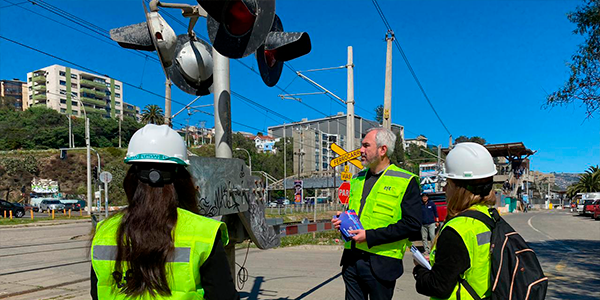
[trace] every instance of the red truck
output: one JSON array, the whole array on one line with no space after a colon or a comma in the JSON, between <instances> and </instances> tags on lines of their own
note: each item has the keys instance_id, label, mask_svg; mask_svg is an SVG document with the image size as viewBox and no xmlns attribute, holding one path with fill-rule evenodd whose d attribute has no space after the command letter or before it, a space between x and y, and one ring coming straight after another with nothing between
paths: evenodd
<instances>
[{"instance_id":1,"label":"red truck","mask_svg":"<svg viewBox=\"0 0 600 300\"><path fill-rule=\"evenodd\" d=\"M446 196L445 192L438 192L434 193L428 193L427 195L429 199L429 201L433 201L437 207L437 211L439 219L440 222L444 222L446 218L447 214L447 207Z\"/></svg>"}]
</instances>

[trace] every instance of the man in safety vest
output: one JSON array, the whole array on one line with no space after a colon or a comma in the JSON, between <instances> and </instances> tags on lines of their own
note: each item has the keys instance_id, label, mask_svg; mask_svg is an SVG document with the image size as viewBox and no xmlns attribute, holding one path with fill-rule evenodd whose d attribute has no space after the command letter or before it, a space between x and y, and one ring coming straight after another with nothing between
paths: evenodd
<instances>
[{"instance_id":1,"label":"man in safety vest","mask_svg":"<svg viewBox=\"0 0 600 300\"><path fill-rule=\"evenodd\" d=\"M396 135L387 128L371 128L363 139L361 150L361 161L366 168L358 173L352 180L349 201L349 209L355 209L365 230L349 231L355 235L351 241L346 242L341 262L343 268L342 273L346 288L346 299L392 299L396 279L403 274L402 259L409 243L408 237L420 231L422 214L421 210L420 189L417 176L399 168L391 163L389 157L393 152L396 139ZM332 221L338 230L341 222L335 217Z\"/></svg>"}]
</instances>

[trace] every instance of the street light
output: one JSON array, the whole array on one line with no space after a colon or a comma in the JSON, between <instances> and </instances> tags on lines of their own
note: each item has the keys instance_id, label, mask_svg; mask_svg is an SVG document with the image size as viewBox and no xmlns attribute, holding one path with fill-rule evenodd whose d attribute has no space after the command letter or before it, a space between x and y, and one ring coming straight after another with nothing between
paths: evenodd
<instances>
[{"instance_id":1,"label":"street light","mask_svg":"<svg viewBox=\"0 0 600 300\"><path fill-rule=\"evenodd\" d=\"M251 172L252 170L251 157L249 151L245 149L241 148L235 148L234 150L242 151L242 150L246 152L248 154L249 162L249 168Z\"/></svg>"}]
</instances>

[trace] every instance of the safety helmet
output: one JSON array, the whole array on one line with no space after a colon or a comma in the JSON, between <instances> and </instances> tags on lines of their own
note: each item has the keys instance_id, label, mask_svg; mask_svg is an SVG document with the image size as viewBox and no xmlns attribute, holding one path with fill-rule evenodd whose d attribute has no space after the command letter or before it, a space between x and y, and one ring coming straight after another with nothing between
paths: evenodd
<instances>
[{"instance_id":1,"label":"safety helmet","mask_svg":"<svg viewBox=\"0 0 600 300\"><path fill-rule=\"evenodd\" d=\"M175 164L189 166L187 151L183 138L173 129L166 125L160 125L148 124L134 133L129 143L125 163L134 163L143 162L160 163Z\"/></svg>"},{"instance_id":2,"label":"safety helmet","mask_svg":"<svg viewBox=\"0 0 600 300\"><path fill-rule=\"evenodd\" d=\"M470 142L456 144L454 147L449 153L446 158L445 169L440 176L447 178L461 180L469 180L486 178L491 177L497 173L496 167L492 157L488 150L483 146L479 144Z\"/></svg>"}]
</instances>

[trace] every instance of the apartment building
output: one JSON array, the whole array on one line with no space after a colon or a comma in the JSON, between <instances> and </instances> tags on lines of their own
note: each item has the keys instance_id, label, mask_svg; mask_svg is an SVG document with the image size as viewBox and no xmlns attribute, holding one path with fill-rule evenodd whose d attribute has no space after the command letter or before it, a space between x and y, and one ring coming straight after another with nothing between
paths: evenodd
<instances>
[{"instance_id":1,"label":"apartment building","mask_svg":"<svg viewBox=\"0 0 600 300\"><path fill-rule=\"evenodd\" d=\"M85 72L60 65L54 65L27 73L28 101L28 106L43 106L63 113L82 117L84 113L91 114L98 114L106 118L123 118L123 116L131 116L139 120L140 108L124 102L123 85L120 81L107 77Z\"/></svg>"},{"instance_id":2,"label":"apartment building","mask_svg":"<svg viewBox=\"0 0 600 300\"><path fill-rule=\"evenodd\" d=\"M10 105L14 106L15 110L21 111L28 108L28 104L27 100L28 98L28 94L27 83L19 80L20 79L14 79L12 80L0 80L0 96L4 97L4 101Z\"/></svg>"}]
</instances>

